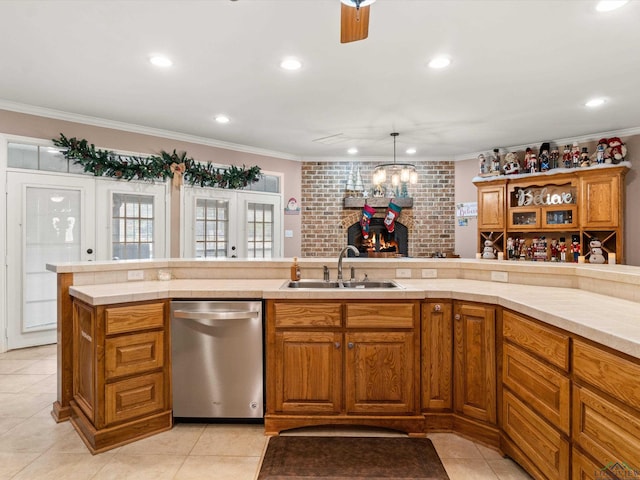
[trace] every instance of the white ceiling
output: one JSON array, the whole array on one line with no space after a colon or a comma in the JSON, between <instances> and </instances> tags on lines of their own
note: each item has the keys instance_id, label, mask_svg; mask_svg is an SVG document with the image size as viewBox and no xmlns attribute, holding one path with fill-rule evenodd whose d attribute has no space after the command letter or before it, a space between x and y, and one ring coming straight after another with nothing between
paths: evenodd
<instances>
[{"instance_id":1,"label":"white ceiling","mask_svg":"<svg viewBox=\"0 0 640 480\"><path fill-rule=\"evenodd\" d=\"M389 156L392 152L391 131L398 131L398 156L409 146L416 147L421 158L455 158L500 147L508 147L640 127L640 1L634 0L621 9L605 14L596 13L594 0L379 0L371 6L369 39L348 44L339 44L340 0L184 0L126 1L0 0L0 108L28 111L31 106L174 132L199 137L213 143L240 145L303 160L347 158L347 147L358 146L360 157ZM161 71L147 61L155 51L171 56L175 66ZM428 59L443 52L453 59L448 70L429 70ZM303 69L290 73L279 68L281 58L294 55L303 62ZM594 96L605 96L608 102L599 109L587 109L583 103ZM231 116L231 122L221 126L212 119L218 112ZM331 143L315 141L333 135Z\"/></svg>"}]
</instances>

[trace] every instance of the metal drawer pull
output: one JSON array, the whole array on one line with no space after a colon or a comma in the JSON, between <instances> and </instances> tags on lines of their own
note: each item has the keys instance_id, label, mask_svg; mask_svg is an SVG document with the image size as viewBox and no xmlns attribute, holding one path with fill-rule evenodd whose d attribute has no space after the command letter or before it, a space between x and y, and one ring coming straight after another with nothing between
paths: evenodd
<instances>
[{"instance_id":1,"label":"metal drawer pull","mask_svg":"<svg viewBox=\"0 0 640 480\"><path fill-rule=\"evenodd\" d=\"M434 311L439 312L441 311L441 306L440 304L436 304L434 307Z\"/></svg>"},{"instance_id":2,"label":"metal drawer pull","mask_svg":"<svg viewBox=\"0 0 640 480\"><path fill-rule=\"evenodd\" d=\"M334 344L336 349L339 349L341 347L341 343L339 342L335 342L335 344Z\"/></svg>"},{"instance_id":3,"label":"metal drawer pull","mask_svg":"<svg viewBox=\"0 0 640 480\"><path fill-rule=\"evenodd\" d=\"M351 349L355 348L354 347L354 343L353 342L349 342L348 344L348 348Z\"/></svg>"}]
</instances>

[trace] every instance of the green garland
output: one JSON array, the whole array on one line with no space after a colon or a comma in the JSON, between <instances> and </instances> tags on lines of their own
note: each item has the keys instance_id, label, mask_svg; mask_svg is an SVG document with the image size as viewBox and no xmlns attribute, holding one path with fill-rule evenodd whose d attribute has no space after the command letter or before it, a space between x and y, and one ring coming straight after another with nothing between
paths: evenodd
<instances>
[{"instance_id":1,"label":"green garland","mask_svg":"<svg viewBox=\"0 0 640 480\"><path fill-rule=\"evenodd\" d=\"M176 166L183 166L183 178L186 183L203 187L214 187L232 189L242 188L259 180L261 171L260 167L254 166L249 168L233 166L225 168L217 168L209 163L203 163L187 157L186 152L178 154L175 149L171 154L162 150L160 156L141 157L130 155L122 155L106 150L96 149L95 144L89 144L86 139L79 140L74 137L69 139L61 133L59 139L52 139L55 146L61 148L65 158L83 166L85 172L89 172L96 176L104 176L122 179L129 181L135 179L151 181L173 178Z\"/></svg>"}]
</instances>

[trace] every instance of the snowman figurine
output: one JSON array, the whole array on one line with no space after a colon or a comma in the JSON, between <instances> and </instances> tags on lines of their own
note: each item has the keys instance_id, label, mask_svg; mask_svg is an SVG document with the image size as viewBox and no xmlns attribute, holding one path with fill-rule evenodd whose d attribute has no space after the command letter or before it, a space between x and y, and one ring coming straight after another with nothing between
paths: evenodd
<instances>
[{"instance_id":1,"label":"snowman figurine","mask_svg":"<svg viewBox=\"0 0 640 480\"><path fill-rule=\"evenodd\" d=\"M485 240L484 245L482 256L483 259L494 259L496 258L495 253L493 246L493 241L488 239L489 240Z\"/></svg>"},{"instance_id":2,"label":"snowman figurine","mask_svg":"<svg viewBox=\"0 0 640 480\"><path fill-rule=\"evenodd\" d=\"M603 256L603 252L601 247L601 243L598 239L594 238L589 242L590 251L589 262L595 264L605 264L605 257Z\"/></svg>"}]
</instances>

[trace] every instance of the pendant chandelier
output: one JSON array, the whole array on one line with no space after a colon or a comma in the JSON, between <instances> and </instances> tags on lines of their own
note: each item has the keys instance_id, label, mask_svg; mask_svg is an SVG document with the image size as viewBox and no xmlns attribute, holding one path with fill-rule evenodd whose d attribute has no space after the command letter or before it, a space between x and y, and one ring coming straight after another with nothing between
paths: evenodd
<instances>
[{"instance_id":1,"label":"pendant chandelier","mask_svg":"<svg viewBox=\"0 0 640 480\"><path fill-rule=\"evenodd\" d=\"M406 184L416 184L418 180L418 176L415 165L407 163L396 163L396 139L399 134L400 133L394 132L390 134L393 138L393 163L386 163L377 165L374 170L373 177L373 184L379 186L383 184L389 179L393 187L397 187L402 184L406 186Z\"/></svg>"}]
</instances>

